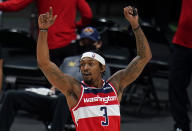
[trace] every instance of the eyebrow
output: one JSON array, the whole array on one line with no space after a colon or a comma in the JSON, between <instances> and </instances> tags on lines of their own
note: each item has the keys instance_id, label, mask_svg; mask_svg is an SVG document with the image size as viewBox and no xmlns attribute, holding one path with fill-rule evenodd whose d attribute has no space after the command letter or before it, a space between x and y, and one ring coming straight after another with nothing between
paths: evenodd
<instances>
[{"instance_id":1,"label":"eyebrow","mask_svg":"<svg viewBox=\"0 0 192 131\"><path fill-rule=\"evenodd\" d=\"M79 61L83 61L85 58L89 58L89 59L85 61L92 61L96 60L90 57L84 57L84 58Z\"/></svg>"},{"instance_id":2,"label":"eyebrow","mask_svg":"<svg viewBox=\"0 0 192 131\"><path fill-rule=\"evenodd\" d=\"M98 60L91 59L89 60L85 60L88 61L96 61ZM82 59L81 61L80 59L80 63L84 61L86 61Z\"/></svg>"}]
</instances>

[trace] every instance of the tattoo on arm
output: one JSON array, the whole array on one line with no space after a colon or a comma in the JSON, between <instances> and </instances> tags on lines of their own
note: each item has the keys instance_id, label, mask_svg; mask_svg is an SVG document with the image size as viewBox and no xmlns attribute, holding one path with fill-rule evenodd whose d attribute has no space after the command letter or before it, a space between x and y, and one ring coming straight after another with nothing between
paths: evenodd
<instances>
[{"instance_id":1,"label":"tattoo on arm","mask_svg":"<svg viewBox=\"0 0 192 131\"><path fill-rule=\"evenodd\" d=\"M138 57L137 57L132 61L131 62L127 67L124 72L124 76L122 78L123 84L125 82L129 84L135 80L140 74L142 70L144 67L144 66L139 60L138 62Z\"/></svg>"},{"instance_id":2,"label":"tattoo on arm","mask_svg":"<svg viewBox=\"0 0 192 131\"><path fill-rule=\"evenodd\" d=\"M146 43L148 43L146 38L141 28L140 29L134 32L135 33L136 41L137 50L137 54L142 57L142 58L146 56L146 50L147 52L146 47L147 46Z\"/></svg>"},{"instance_id":3,"label":"tattoo on arm","mask_svg":"<svg viewBox=\"0 0 192 131\"><path fill-rule=\"evenodd\" d=\"M125 69L119 71L113 75L110 79L112 83L116 86L117 91L121 94L122 94L121 91L130 84L134 81L136 80L143 70L145 66L151 58L151 51L146 37L141 28L140 28L134 32L136 39L137 52L137 56L133 59Z\"/></svg>"}]
</instances>

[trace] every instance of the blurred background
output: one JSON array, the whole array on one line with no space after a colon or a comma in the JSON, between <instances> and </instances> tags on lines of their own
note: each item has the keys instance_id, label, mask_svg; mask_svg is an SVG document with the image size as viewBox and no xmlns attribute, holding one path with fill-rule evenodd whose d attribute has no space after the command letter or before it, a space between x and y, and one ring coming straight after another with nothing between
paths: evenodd
<instances>
[{"instance_id":1,"label":"blurred background","mask_svg":"<svg viewBox=\"0 0 192 131\"><path fill-rule=\"evenodd\" d=\"M173 123L172 119L170 116L168 98L168 84L169 64L169 60L171 48L171 43L173 35L176 30L180 12L181 4L181 0L117 0L87 0L93 12L93 18L91 25L97 28L101 34L104 45L103 50L112 73L116 72L116 71L125 67L135 55L135 40L129 24L125 19L123 13L123 8L128 5L132 5L138 8L141 26L149 41L152 50L153 56L152 60L151 60L140 77L124 91L123 98L121 104L122 126L121 131L148 131L152 130L159 131L171 131ZM3 46L4 66L3 65L4 73L4 91L11 89L17 89L32 85L40 85L45 86L49 85L37 66L35 55L35 47L37 36L37 16L36 3L32 3L21 11L15 12L3 12L0 21L0 42L4 43ZM16 119L10 131L22 131L27 130L46 131L44 124L29 114L21 112ZM189 94L191 100L192 98L192 89L189 88Z\"/></svg>"}]
</instances>

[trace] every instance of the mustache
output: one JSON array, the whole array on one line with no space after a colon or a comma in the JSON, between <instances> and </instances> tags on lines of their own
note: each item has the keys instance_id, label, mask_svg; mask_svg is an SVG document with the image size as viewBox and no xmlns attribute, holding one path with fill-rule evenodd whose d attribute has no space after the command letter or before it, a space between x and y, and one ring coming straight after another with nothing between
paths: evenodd
<instances>
[{"instance_id":1,"label":"mustache","mask_svg":"<svg viewBox=\"0 0 192 131\"><path fill-rule=\"evenodd\" d=\"M81 73L84 75L91 75L91 73L89 72L85 72L87 71Z\"/></svg>"}]
</instances>

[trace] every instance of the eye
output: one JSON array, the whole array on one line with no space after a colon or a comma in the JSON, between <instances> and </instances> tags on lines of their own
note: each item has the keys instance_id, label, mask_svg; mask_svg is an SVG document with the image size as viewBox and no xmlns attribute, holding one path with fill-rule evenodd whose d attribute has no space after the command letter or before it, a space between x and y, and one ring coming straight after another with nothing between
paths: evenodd
<instances>
[{"instance_id":1,"label":"eye","mask_svg":"<svg viewBox=\"0 0 192 131\"><path fill-rule=\"evenodd\" d=\"M80 67L85 66L85 63L80 63Z\"/></svg>"},{"instance_id":2,"label":"eye","mask_svg":"<svg viewBox=\"0 0 192 131\"><path fill-rule=\"evenodd\" d=\"M89 66L93 66L95 64L93 62L89 62Z\"/></svg>"}]
</instances>

